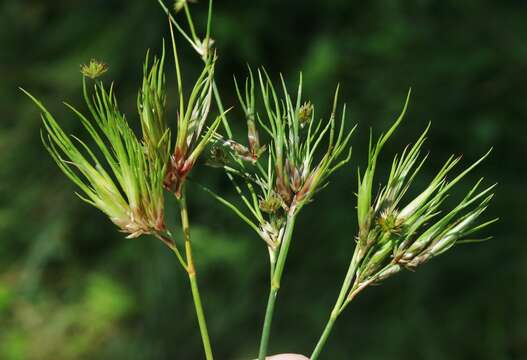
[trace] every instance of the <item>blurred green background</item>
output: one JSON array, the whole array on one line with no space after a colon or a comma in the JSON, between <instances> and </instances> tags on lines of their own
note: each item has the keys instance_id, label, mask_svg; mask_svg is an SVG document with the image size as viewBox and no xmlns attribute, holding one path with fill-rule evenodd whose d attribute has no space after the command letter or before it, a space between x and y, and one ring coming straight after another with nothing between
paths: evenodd
<instances>
[{"instance_id":1,"label":"blurred green background","mask_svg":"<svg viewBox=\"0 0 527 360\"><path fill-rule=\"evenodd\" d=\"M413 273L407 272L361 294L337 324L324 353L324 359L493 359L527 359L527 247L526 243L527 53L526 1L427 0L395 1L222 0L215 3L214 34L220 57L217 80L227 106L236 105L231 74L244 77L247 63L254 67L264 65L274 76L282 71L293 87L301 69L304 74L306 95L314 101L319 115L327 114L335 85L340 82L352 123L360 124L353 139L354 159L300 216L273 323L271 351L310 353L333 304L352 253L355 222L356 167L364 167L369 127L377 134L388 126L400 109L409 86L414 90L407 118L386 149L379 169L385 176L391 157L416 138L430 120L433 128L426 146L432 156L415 187L420 188L450 153L463 153L465 165L493 146L493 155L469 179L485 176L487 183L498 182L497 196L486 216L502 219L485 232L495 238L483 244L460 246ZM162 37L167 38L167 22L156 1L2 0L0 8L0 359L203 359L188 283L175 258L158 242L146 237L127 241L102 214L74 197L74 188L52 162L39 141L39 112L16 88L21 85L42 99L70 131L79 133L80 124L61 104L62 99L81 106L79 65L94 56L111 64L104 81L115 80L122 109L136 122L135 103L146 48L159 51ZM255 356L267 294L268 259L264 244L232 215L198 189L190 189L191 214L202 293L217 359L245 359ZM202 169L192 175L220 192L234 197L231 186L218 170ZM188 48L182 52L185 71L194 75L201 62ZM170 121L175 121L174 76L170 68ZM203 0L192 7L201 21L206 7ZM176 209L168 208L168 215L177 231ZM241 116L236 130L245 131Z\"/></svg>"}]
</instances>

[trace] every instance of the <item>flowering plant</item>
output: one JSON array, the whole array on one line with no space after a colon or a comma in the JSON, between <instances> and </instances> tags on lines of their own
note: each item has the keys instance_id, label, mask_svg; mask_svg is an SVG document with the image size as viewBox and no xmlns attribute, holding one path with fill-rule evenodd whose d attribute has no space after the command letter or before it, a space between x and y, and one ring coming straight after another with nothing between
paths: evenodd
<instances>
[{"instance_id":1,"label":"flowering plant","mask_svg":"<svg viewBox=\"0 0 527 360\"><path fill-rule=\"evenodd\" d=\"M170 128L166 111L165 45L159 58L146 55L142 82L137 98L140 133L136 133L119 107L113 84L107 86L99 79L108 69L108 65L93 59L81 68L84 101L88 112L66 105L87 131L89 142L74 135L67 135L56 119L36 97L23 90L42 112L42 141L53 159L68 178L77 185L81 199L102 211L129 238L151 235L162 241L175 255L188 276L206 359L214 358L199 290L193 254L186 194L187 179L205 150L209 149L208 165L221 169L233 184L240 202L232 201L208 188L202 188L240 218L265 243L270 263L269 293L258 354L260 360L267 356L275 304L294 235L296 219L303 207L312 202L327 185L331 175L350 161L352 153L351 141L355 128L346 124L346 105L338 106L339 90L337 85L330 113L318 118L318 108L303 96L302 74L293 94L281 75L278 86L263 68L254 72L250 69L242 88L235 79L235 87L247 129L247 140L234 139L215 79L215 65L218 59L211 34L212 0L208 1L208 15L204 36L198 36L187 0L177 0L172 11L158 0L169 19L171 42L177 81L177 113L174 118L175 132ZM375 195L373 189L378 160L386 143L403 121L410 98L409 92L401 113L390 128L374 142L370 134L367 165L364 172L358 171L357 208L358 231L354 239L355 247L340 291L325 328L311 355L312 360L319 357L336 320L352 300L368 286L379 283L404 269L414 269L462 242L476 241L471 235L497 220L479 221L492 199L494 185L481 189L482 180L477 181L455 207L445 211L445 200L457 184L489 155L490 151L457 175L450 178L461 158L452 156L447 160L427 186L411 199L408 195L427 158L422 149L429 130L429 125L414 144L407 147L393 159L388 179ZM174 28L193 48L203 63L202 70L189 91L185 93ZM169 231L165 219L165 190L172 194L179 205L182 231L181 241ZM175 18L184 12L189 31ZM212 115L212 106L217 108L218 115Z\"/></svg>"}]
</instances>

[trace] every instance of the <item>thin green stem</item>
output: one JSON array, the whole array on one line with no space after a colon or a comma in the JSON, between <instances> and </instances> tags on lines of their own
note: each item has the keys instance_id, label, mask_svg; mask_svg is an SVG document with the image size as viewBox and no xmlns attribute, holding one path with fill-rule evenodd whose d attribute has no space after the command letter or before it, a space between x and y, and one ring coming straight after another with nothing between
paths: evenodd
<instances>
[{"instance_id":1,"label":"thin green stem","mask_svg":"<svg viewBox=\"0 0 527 360\"><path fill-rule=\"evenodd\" d=\"M171 237L166 235L162 233L156 233L155 236L163 242L170 250L174 252L178 260L184 269L188 272L188 267L184 259L175 242Z\"/></svg>"},{"instance_id":2,"label":"thin green stem","mask_svg":"<svg viewBox=\"0 0 527 360\"><path fill-rule=\"evenodd\" d=\"M212 350L208 333L205 316L202 305L198 285L196 275L195 273L189 273L189 277L193 299L198 320L200 332L202 340L205 353L206 360L212 360L213 358Z\"/></svg>"},{"instance_id":3,"label":"thin green stem","mask_svg":"<svg viewBox=\"0 0 527 360\"><path fill-rule=\"evenodd\" d=\"M198 37L197 36L194 25L187 2L185 2L184 5L184 10L186 15L190 30L191 30L191 34L195 42L197 43L200 41Z\"/></svg>"},{"instance_id":4,"label":"thin green stem","mask_svg":"<svg viewBox=\"0 0 527 360\"><path fill-rule=\"evenodd\" d=\"M321 352L332 330L334 324L337 318L338 317L335 317L331 316L327 323L321 336L312 354L311 355L310 359L313 360L317 359Z\"/></svg>"},{"instance_id":5,"label":"thin green stem","mask_svg":"<svg viewBox=\"0 0 527 360\"><path fill-rule=\"evenodd\" d=\"M259 353L259 360L265 359L267 352L268 344L269 340L272 321L274 310L274 304L275 306L278 291L279 290L275 288L271 288L269 294L266 310L265 317L260 344Z\"/></svg>"},{"instance_id":6,"label":"thin green stem","mask_svg":"<svg viewBox=\"0 0 527 360\"><path fill-rule=\"evenodd\" d=\"M272 287L279 289L284 268L288 253L289 248L291 241L296 219L296 214L288 215L288 218L284 235L280 248L278 257L272 281L271 286Z\"/></svg>"},{"instance_id":7,"label":"thin green stem","mask_svg":"<svg viewBox=\"0 0 527 360\"><path fill-rule=\"evenodd\" d=\"M232 132L229 125L228 121L225 115L224 107L215 81L213 80L212 86L215 99L216 102L218 107L218 110L222 119L222 123L224 127L227 134L228 138L232 138Z\"/></svg>"},{"instance_id":8,"label":"thin green stem","mask_svg":"<svg viewBox=\"0 0 527 360\"><path fill-rule=\"evenodd\" d=\"M162 8L163 10L169 18L171 22L175 25L177 29L190 44L194 47L194 42L181 27L176 21L170 11L164 3L163 0L158 0L158 2Z\"/></svg>"},{"instance_id":9,"label":"thin green stem","mask_svg":"<svg viewBox=\"0 0 527 360\"><path fill-rule=\"evenodd\" d=\"M169 26L172 44L173 53L175 61L177 81L178 90L179 98L179 110L182 117L184 113L184 101L182 79L181 72L177 50L174 33L173 31L172 22L169 21Z\"/></svg>"},{"instance_id":10,"label":"thin green stem","mask_svg":"<svg viewBox=\"0 0 527 360\"><path fill-rule=\"evenodd\" d=\"M335 322L341 312L349 290L352 284L352 281L355 275L360 258L358 249L357 248L351 261L337 300L331 313L328 322L327 322L323 332L319 339L315 348L310 358L312 360L317 359L321 352L331 332Z\"/></svg>"},{"instance_id":11,"label":"thin green stem","mask_svg":"<svg viewBox=\"0 0 527 360\"><path fill-rule=\"evenodd\" d=\"M206 35L207 43L207 48L208 48L210 37L211 28L212 18L212 6L213 0L209 0L208 12L207 21Z\"/></svg>"},{"instance_id":12,"label":"thin green stem","mask_svg":"<svg viewBox=\"0 0 527 360\"><path fill-rule=\"evenodd\" d=\"M232 132L228 123L225 113L223 104L221 100L219 92L215 81L213 81L213 91L214 95L222 121L224 127L227 134L229 138L232 138ZM181 34L190 42L193 47L195 46L194 42L185 32L176 21L162 0L158 0L158 2L171 21L176 27ZM207 41L209 41L211 28L211 18L212 4L212 0L209 0L209 13L207 23ZM192 31L192 36L196 38L194 31ZM187 16L191 15L188 12ZM206 59L203 60L206 61Z\"/></svg>"},{"instance_id":13,"label":"thin green stem","mask_svg":"<svg viewBox=\"0 0 527 360\"><path fill-rule=\"evenodd\" d=\"M192 294L198 321L201 336L205 353L206 360L212 360L213 358L211 346L207 328L205 316L202 305L197 280L196 270L193 259L190 235L190 226L188 216L188 210L186 200L186 189L183 187L179 201L180 209L181 222L185 243L185 251L186 255L187 271L191 287Z\"/></svg>"},{"instance_id":14,"label":"thin green stem","mask_svg":"<svg viewBox=\"0 0 527 360\"><path fill-rule=\"evenodd\" d=\"M260 344L259 353L259 360L264 360L267 354L267 350L269 341L271 327L274 310L274 306L277 298L277 294L279 289L284 268L295 224L296 214L292 214L288 218L284 235L281 246L280 245L278 258L272 274L270 290L266 311Z\"/></svg>"}]
</instances>

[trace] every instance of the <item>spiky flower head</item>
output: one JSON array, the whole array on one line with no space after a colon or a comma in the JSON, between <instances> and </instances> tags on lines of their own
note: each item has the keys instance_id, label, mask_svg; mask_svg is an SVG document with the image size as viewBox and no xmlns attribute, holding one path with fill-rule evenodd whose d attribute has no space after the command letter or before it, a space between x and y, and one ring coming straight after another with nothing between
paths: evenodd
<instances>
[{"instance_id":1,"label":"spiky flower head","mask_svg":"<svg viewBox=\"0 0 527 360\"><path fill-rule=\"evenodd\" d=\"M67 103L66 105L80 120L95 145L91 147L78 137L66 134L55 119L42 103L30 94L25 92L41 110L44 127L42 134L43 143L59 167L81 190L78 197L104 212L121 231L127 233L130 239L145 234L161 233L165 231L163 190L162 182L166 167L165 163L157 157L150 157L143 143L133 132L119 109L112 87L108 89L101 83L95 84L93 96L89 96L85 80L83 81L84 97L91 116L85 115ZM94 154L98 152L102 154L104 161Z\"/></svg>"},{"instance_id":2,"label":"spiky flower head","mask_svg":"<svg viewBox=\"0 0 527 360\"><path fill-rule=\"evenodd\" d=\"M83 75L92 79L95 79L101 76L105 73L106 73L109 67L107 64L101 61L95 59L91 59L88 64L84 64L80 66L81 68L81 72Z\"/></svg>"},{"instance_id":3,"label":"spiky flower head","mask_svg":"<svg viewBox=\"0 0 527 360\"><path fill-rule=\"evenodd\" d=\"M354 258L357 270L356 278L350 294L370 284L383 280L405 268L413 268L446 251L456 244L468 240L470 235L496 221L477 222L493 197L492 190L495 185L479 190L482 180L477 182L458 204L452 210L446 211L442 208L445 198L449 196L451 190L471 171L489 155L490 151L458 175L449 180L447 178L461 159L451 156L425 189L411 200L405 200L414 178L418 175L427 157L420 154L429 128L428 126L413 146L405 148L400 157L396 156L393 161L388 181L373 201L371 195L377 159L384 144L402 120L408 103L408 98L403 111L387 134L382 136L375 147L370 149L367 170L359 181L358 208L359 233Z\"/></svg>"},{"instance_id":4,"label":"spiky flower head","mask_svg":"<svg viewBox=\"0 0 527 360\"><path fill-rule=\"evenodd\" d=\"M213 56L209 57L188 98L184 99L182 78L172 26L170 27L176 65L177 78L179 93L179 110L177 116L177 131L175 147L169 161L167 172L164 181L164 186L170 191L174 193L177 198L181 197L181 192L189 173L206 146L213 137L217 128L221 121L221 114L206 128L211 104L215 57Z\"/></svg>"},{"instance_id":5,"label":"spiky flower head","mask_svg":"<svg viewBox=\"0 0 527 360\"><path fill-rule=\"evenodd\" d=\"M314 194L325 184L327 178L337 169L349 161L351 154L351 148L349 144L353 130L345 131L346 106L343 107L341 121L337 132L336 125L336 117L338 97L338 86L335 94L331 113L328 120L310 121L306 126L306 116L313 118L314 108L309 102L301 106L302 92L302 76L300 78L295 101L289 93L282 77L281 84L283 98L280 99L267 73L259 71L260 87L265 109L263 116L267 119L267 123L262 122L262 126L272 138L271 149L271 161L273 166L274 189L281 197L286 207L291 213L298 210L312 199ZM324 142L326 146L319 160L315 160ZM343 159L339 159L344 150L348 153Z\"/></svg>"},{"instance_id":6,"label":"spiky flower head","mask_svg":"<svg viewBox=\"0 0 527 360\"><path fill-rule=\"evenodd\" d=\"M471 241L472 234L497 220L478 222L493 197L492 190L494 186L479 190L482 180L478 181L457 205L449 211L442 209L444 200L450 195L450 191L470 172L487 157L490 151L458 175L449 180L446 176L451 174L460 158L450 157L427 186L412 199L408 200L406 195L412 186L413 179L418 175L428 155L421 156L421 150L430 125L425 130L413 146L406 147L401 155L394 158L388 179L375 198L372 198L373 182L379 156L384 145L399 125L404 117L409 99L409 92L402 112L386 134L380 136L379 140L373 145L371 134L367 168L359 179L357 199L358 236L354 239L356 244L350 265L332 313L333 318L338 317L355 297L370 285L381 282L407 268L413 269L446 251L456 244Z\"/></svg>"},{"instance_id":7,"label":"spiky flower head","mask_svg":"<svg viewBox=\"0 0 527 360\"><path fill-rule=\"evenodd\" d=\"M282 208L282 201L280 197L274 193L270 193L266 198L260 198L259 203L259 208L264 212L270 214L272 214L276 212L280 209Z\"/></svg>"},{"instance_id":8,"label":"spiky flower head","mask_svg":"<svg viewBox=\"0 0 527 360\"><path fill-rule=\"evenodd\" d=\"M176 143L172 155L171 134L166 121L166 88L164 70L165 50L159 59L155 57L151 64L147 55L143 71L143 83L138 94L137 103L142 133L142 138L136 136L119 110L112 86L108 89L100 81L95 84L93 96L88 94L85 77L83 79L84 98L91 115L87 116L68 105L81 121L96 146L91 146L74 136L68 136L53 117L37 99L28 94L43 112L43 121L46 135L42 135L44 144L62 170L82 191L80 197L105 213L123 231L134 237L144 234L153 234L167 242L165 231L163 186L179 195L186 177L218 126L220 116L206 129L210 104L214 59L207 62L189 97L184 99L181 75L175 42L172 37L178 82L179 104ZM105 71L106 65L93 61L82 70L85 76L94 77ZM103 161L96 154L102 154Z\"/></svg>"},{"instance_id":9,"label":"spiky flower head","mask_svg":"<svg viewBox=\"0 0 527 360\"><path fill-rule=\"evenodd\" d=\"M394 233L400 231L400 229L402 222L398 217L397 210L387 209L383 209L380 213L377 219L377 223L381 228L383 232L388 233Z\"/></svg>"},{"instance_id":10,"label":"spiky flower head","mask_svg":"<svg viewBox=\"0 0 527 360\"><path fill-rule=\"evenodd\" d=\"M296 216L302 207L313 199L314 194L324 186L329 175L350 160L351 150L349 144L353 130L345 130L345 105L342 112L342 119L340 125L336 126L337 89L330 118L326 120L313 121L314 108L309 102L302 103L302 76L300 79L295 99L290 95L282 77L280 96L265 70L258 71L258 84L264 107L261 111L256 111L256 82L249 68L249 76L246 81L243 96L236 80L235 83L240 103L247 122L248 134L248 147L233 140L216 135L217 142L230 152L230 164L224 167L247 208L256 221L250 219L232 203L216 195L214 196L234 211L262 237L273 251L279 247L287 217ZM262 145L256 125L258 123L270 139L269 146ZM246 192L236 182L235 177L240 177L245 186ZM305 120L308 115L312 120ZM340 158L343 153L347 155Z\"/></svg>"},{"instance_id":11,"label":"spiky flower head","mask_svg":"<svg viewBox=\"0 0 527 360\"><path fill-rule=\"evenodd\" d=\"M314 112L314 107L310 101L305 101L301 107L300 107L298 116L300 124L300 125L303 129L312 119Z\"/></svg>"}]
</instances>

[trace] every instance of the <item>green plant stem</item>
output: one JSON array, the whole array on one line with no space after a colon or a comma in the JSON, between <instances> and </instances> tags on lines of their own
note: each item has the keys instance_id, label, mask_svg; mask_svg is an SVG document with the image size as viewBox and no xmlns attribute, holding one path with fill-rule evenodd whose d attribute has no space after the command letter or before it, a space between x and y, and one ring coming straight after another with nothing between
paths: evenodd
<instances>
[{"instance_id":1,"label":"green plant stem","mask_svg":"<svg viewBox=\"0 0 527 360\"><path fill-rule=\"evenodd\" d=\"M212 360L213 356L204 313L198 286L196 271L193 259L190 235L190 229L186 199L186 189L183 187L179 201L180 208L181 222L185 243L185 251L186 255L187 271L191 287L191 290L197 316L201 336L205 353L206 360Z\"/></svg>"},{"instance_id":2,"label":"green plant stem","mask_svg":"<svg viewBox=\"0 0 527 360\"><path fill-rule=\"evenodd\" d=\"M219 94L218 88L214 80L212 86L215 99L218 106L219 113L221 114L222 122L225 129L228 137L231 138L232 136L232 132L228 123L227 119L225 115L224 107ZM168 17L171 22L175 25L180 33L194 46L195 42L187 35L176 21L167 7L162 0L158 0L158 2ZM209 0L209 14L207 22L207 41L209 40L211 28L211 22L212 0ZM190 23L192 23L190 15L187 5L185 3L185 10ZM192 35L196 40L195 32L192 24ZM206 61L205 59L202 60Z\"/></svg>"},{"instance_id":3,"label":"green plant stem","mask_svg":"<svg viewBox=\"0 0 527 360\"><path fill-rule=\"evenodd\" d=\"M229 138L232 138L232 132L229 125L228 121L225 115L225 112L223 104L215 81L213 81L212 85L213 89L213 93L218 107L218 110L221 115L223 125Z\"/></svg>"},{"instance_id":4,"label":"green plant stem","mask_svg":"<svg viewBox=\"0 0 527 360\"><path fill-rule=\"evenodd\" d=\"M316 346L310 358L312 360L317 359L321 352L333 328L333 326L337 318L333 316L333 312L332 315L328 321L321 336L318 341Z\"/></svg>"},{"instance_id":5,"label":"green plant stem","mask_svg":"<svg viewBox=\"0 0 527 360\"><path fill-rule=\"evenodd\" d=\"M184 4L184 9L187 19L193 40L197 43L200 41L196 33L194 25L190 11L188 7L188 3L186 1Z\"/></svg>"},{"instance_id":6,"label":"green plant stem","mask_svg":"<svg viewBox=\"0 0 527 360\"><path fill-rule=\"evenodd\" d=\"M318 358L333 328L335 322L341 312L353 280L359 261L360 256L358 251L355 251L354 255L351 261L341 289L338 298L330 315L328 322L327 322L323 332L319 339L315 348L309 360L314 360Z\"/></svg>"},{"instance_id":7,"label":"green plant stem","mask_svg":"<svg viewBox=\"0 0 527 360\"><path fill-rule=\"evenodd\" d=\"M268 345L271 327L274 310L274 304L275 306L278 290L271 288L269 294L266 310L265 317L260 344L259 353L259 360L265 359L267 352Z\"/></svg>"},{"instance_id":8,"label":"green plant stem","mask_svg":"<svg viewBox=\"0 0 527 360\"><path fill-rule=\"evenodd\" d=\"M162 233L158 233L154 235L163 242L170 250L174 252L178 260L182 266L185 270L185 271L189 271L186 263L181 254L174 241L171 237L166 235Z\"/></svg>"},{"instance_id":9,"label":"green plant stem","mask_svg":"<svg viewBox=\"0 0 527 360\"><path fill-rule=\"evenodd\" d=\"M292 214L288 218L281 246L280 246L278 258L272 274L270 290L266 311L260 344L259 353L259 360L264 360L267 354L267 350L268 346L275 303L277 298L277 294L280 287L281 280L292 236L296 218L296 214Z\"/></svg>"}]
</instances>

